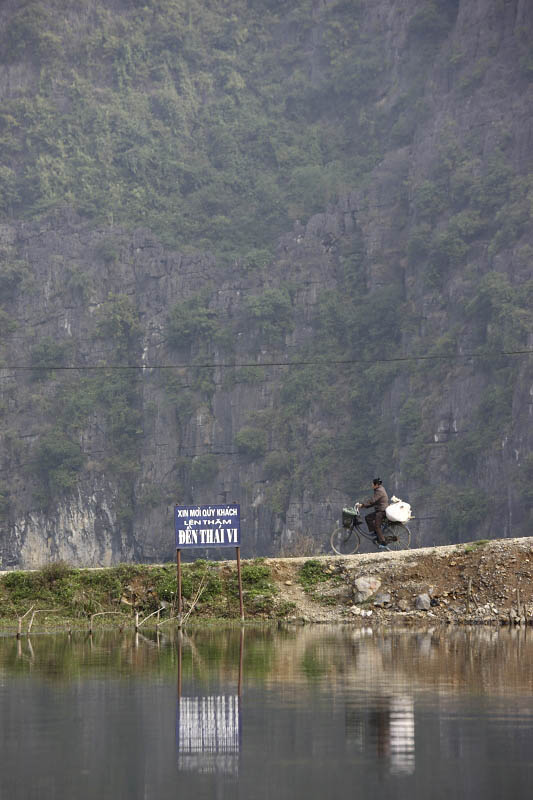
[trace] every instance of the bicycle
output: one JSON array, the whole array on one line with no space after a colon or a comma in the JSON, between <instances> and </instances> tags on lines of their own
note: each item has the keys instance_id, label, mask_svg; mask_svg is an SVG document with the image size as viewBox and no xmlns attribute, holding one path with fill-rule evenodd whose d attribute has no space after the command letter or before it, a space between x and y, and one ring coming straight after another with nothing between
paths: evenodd
<instances>
[{"instance_id":1,"label":"bicycle","mask_svg":"<svg viewBox=\"0 0 533 800\"><path fill-rule=\"evenodd\" d=\"M363 528L364 518L359 514L360 504L356 503L353 509L343 509L342 525L333 531L330 538L330 543L334 552L340 555L347 555L355 553L359 548L362 537L378 546L377 536L372 532L367 531ZM381 528L387 547L392 551L404 550L409 548L411 539L411 532L405 524L384 519Z\"/></svg>"}]
</instances>

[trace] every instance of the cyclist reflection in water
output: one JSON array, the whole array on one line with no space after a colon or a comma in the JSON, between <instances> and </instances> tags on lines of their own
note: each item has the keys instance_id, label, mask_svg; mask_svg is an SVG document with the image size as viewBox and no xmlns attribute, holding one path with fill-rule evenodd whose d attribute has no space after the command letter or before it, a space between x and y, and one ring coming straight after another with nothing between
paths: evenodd
<instances>
[{"instance_id":1,"label":"cyclist reflection in water","mask_svg":"<svg viewBox=\"0 0 533 800\"><path fill-rule=\"evenodd\" d=\"M400 695L395 697L384 697L376 701L376 707L371 711L369 722L375 733L375 739L378 758L388 758L390 764L390 772L397 774L413 774L415 767L415 724L413 699L409 696Z\"/></svg>"},{"instance_id":2,"label":"cyclist reflection in water","mask_svg":"<svg viewBox=\"0 0 533 800\"><path fill-rule=\"evenodd\" d=\"M363 508L369 508L373 507L374 511L366 516L366 521L369 531L375 533L379 549L389 549L386 544L382 531L381 526L385 516L385 510L389 504L389 499L386 491L382 484L382 480L378 477L373 479L373 497L366 500L361 504Z\"/></svg>"}]
</instances>

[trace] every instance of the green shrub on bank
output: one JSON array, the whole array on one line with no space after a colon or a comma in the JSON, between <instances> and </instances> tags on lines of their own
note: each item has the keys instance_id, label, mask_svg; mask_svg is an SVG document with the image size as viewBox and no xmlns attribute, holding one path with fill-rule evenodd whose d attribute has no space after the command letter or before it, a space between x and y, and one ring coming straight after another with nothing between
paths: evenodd
<instances>
[{"instance_id":1,"label":"green shrub on bank","mask_svg":"<svg viewBox=\"0 0 533 800\"><path fill-rule=\"evenodd\" d=\"M273 594L275 590L271 580L271 572L269 567L263 563L263 560L258 558L251 562L244 563L241 570L243 591L245 591L250 597L259 594Z\"/></svg>"},{"instance_id":2,"label":"green shrub on bank","mask_svg":"<svg viewBox=\"0 0 533 800\"><path fill-rule=\"evenodd\" d=\"M176 566L172 564L156 567L133 564L123 564L105 569L76 569L61 561L51 563L36 571L12 571L0 577L0 618L9 619L22 615L32 607L66 618L83 620L93 614L115 612L130 616L139 611L140 619L163 607L163 618L177 615L177 583ZM238 584L236 568L229 569L214 562L197 559L192 563L182 565L182 594L185 612L192 607L196 617L239 617ZM277 591L272 581L269 567L259 560L242 563L242 583L246 615L284 617L294 609L291 603L277 602Z\"/></svg>"},{"instance_id":3,"label":"green shrub on bank","mask_svg":"<svg viewBox=\"0 0 533 800\"><path fill-rule=\"evenodd\" d=\"M327 581L331 578L331 573L326 568L324 564L316 559L312 559L305 562L300 569L298 579L299 581L306 591L313 591L319 583Z\"/></svg>"}]
</instances>

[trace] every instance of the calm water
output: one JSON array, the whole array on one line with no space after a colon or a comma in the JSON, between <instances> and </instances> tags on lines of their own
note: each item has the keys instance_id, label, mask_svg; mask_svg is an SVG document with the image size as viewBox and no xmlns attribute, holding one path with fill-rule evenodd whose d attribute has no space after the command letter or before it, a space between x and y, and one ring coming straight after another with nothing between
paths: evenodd
<instances>
[{"instance_id":1,"label":"calm water","mask_svg":"<svg viewBox=\"0 0 533 800\"><path fill-rule=\"evenodd\" d=\"M155 635L118 634L33 636L31 641L0 638L1 792L2 800L49 798L56 800L163 798L277 798L421 798L530 798L533 783L533 631L461 630L429 633L360 631L346 627L303 627L293 630L204 631L156 639Z\"/></svg>"}]
</instances>

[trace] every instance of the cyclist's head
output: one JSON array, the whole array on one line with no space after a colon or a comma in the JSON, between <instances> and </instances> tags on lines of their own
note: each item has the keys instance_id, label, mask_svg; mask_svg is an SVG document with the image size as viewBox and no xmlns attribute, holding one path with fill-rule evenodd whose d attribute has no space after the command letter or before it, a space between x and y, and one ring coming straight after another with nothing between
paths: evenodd
<instances>
[{"instance_id":1,"label":"cyclist's head","mask_svg":"<svg viewBox=\"0 0 533 800\"><path fill-rule=\"evenodd\" d=\"M373 484L374 486L378 486L382 484L382 480L378 477L373 479Z\"/></svg>"}]
</instances>

